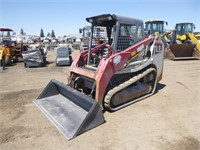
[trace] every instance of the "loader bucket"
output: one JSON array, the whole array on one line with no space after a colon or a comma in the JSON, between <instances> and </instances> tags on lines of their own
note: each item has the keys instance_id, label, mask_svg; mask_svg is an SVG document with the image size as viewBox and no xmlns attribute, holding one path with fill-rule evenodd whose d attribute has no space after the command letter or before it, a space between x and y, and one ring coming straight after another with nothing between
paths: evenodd
<instances>
[{"instance_id":1,"label":"loader bucket","mask_svg":"<svg viewBox=\"0 0 200 150\"><path fill-rule=\"evenodd\" d=\"M195 44L170 44L170 48L168 52L167 51L167 56L165 56L169 59L176 60L196 59L200 59L200 54L199 52L195 50Z\"/></svg>"},{"instance_id":2,"label":"loader bucket","mask_svg":"<svg viewBox=\"0 0 200 150\"><path fill-rule=\"evenodd\" d=\"M105 122L104 116L100 106L98 102L90 97L66 85L56 80L51 80L49 83L36 100L33 101L38 107L47 117L57 128L65 137L69 140Z\"/></svg>"}]
</instances>

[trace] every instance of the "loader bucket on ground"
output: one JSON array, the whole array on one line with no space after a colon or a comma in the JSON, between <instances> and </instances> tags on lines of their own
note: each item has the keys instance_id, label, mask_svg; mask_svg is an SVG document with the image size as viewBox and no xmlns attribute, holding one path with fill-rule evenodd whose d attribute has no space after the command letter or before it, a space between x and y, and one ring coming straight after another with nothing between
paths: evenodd
<instances>
[{"instance_id":1,"label":"loader bucket on ground","mask_svg":"<svg viewBox=\"0 0 200 150\"><path fill-rule=\"evenodd\" d=\"M48 118L68 140L73 138L105 122L104 116L100 106L98 102L90 97L66 85L58 81L54 80L52 80L42 92L39 96L34 102L39 108Z\"/></svg>"},{"instance_id":2,"label":"loader bucket on ground","mask_svg":"<svg viewBox=\"0 0 200 150\"><path fill-rule=\"evenodd\" d=\"M191 59L200 59L200 54L199 52L195 50L195 44L170 44L170 47L166 57L169 59L176 60Z\"/></svg>"}]
</instances>

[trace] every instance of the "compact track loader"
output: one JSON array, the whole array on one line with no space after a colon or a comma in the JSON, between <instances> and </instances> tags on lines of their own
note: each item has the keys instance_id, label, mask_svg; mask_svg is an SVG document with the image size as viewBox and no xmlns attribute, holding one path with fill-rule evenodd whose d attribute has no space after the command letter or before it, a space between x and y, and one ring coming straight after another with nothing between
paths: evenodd
<instances>
[{"instance_id":1,"label":"compact track loader","mask_svg":"<svg viewBox=\"0 0 200 150\"><path fill-rule=\"evenodd\" d=\"M144 34L144 26L142 20L110 14L105 14L85 19L91 23L91 32L89 49L78 54L74 60L70 68L70 76L67 85L53 79L34 102L60 131L64 134L67 139L71 139L86 131L87 131L105 122L102 110L115 111L145 98L154 94L157 84L162 78L163 67L164 45L158 33L145 39ZM92 41L95 30L92 30L96 27L106 27L107 37L107 41L103 43L99 43L98 46L92 48Z\"/></svg>"}]
</instances>

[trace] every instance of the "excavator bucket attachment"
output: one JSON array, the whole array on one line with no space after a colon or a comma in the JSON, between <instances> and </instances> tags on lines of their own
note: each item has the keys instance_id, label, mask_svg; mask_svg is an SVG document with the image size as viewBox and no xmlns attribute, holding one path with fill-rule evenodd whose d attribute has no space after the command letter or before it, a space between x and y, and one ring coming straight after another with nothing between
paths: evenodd
<instances>
[{"instance_id":1,"label":"excavator bucket attachment","mask_svg":"<svg viewBox=\"0 0 200 150\"><path fill-rule=\"evenodd\" d=\"M48 118L58 129L65 137L69 140L99 125L104 123L105 121L101 108L98 102L90 97L66 85L56 80L51 80L49 83L36 100L33 101L38 107Z\"/></svg>"},{"instance_id":2,"label":"excavator bucket attachment","mask_svg":"<svg viewBox=\"0 0 200 150\"><path fill-rule=\"evenodd\" d=\"M200 53L196 50L195 49L195 44L170 44L170 47L167 53L167 56L165 56L169 59L176 60L193 59L200 59Z\"/></svg>"}]
</instances>

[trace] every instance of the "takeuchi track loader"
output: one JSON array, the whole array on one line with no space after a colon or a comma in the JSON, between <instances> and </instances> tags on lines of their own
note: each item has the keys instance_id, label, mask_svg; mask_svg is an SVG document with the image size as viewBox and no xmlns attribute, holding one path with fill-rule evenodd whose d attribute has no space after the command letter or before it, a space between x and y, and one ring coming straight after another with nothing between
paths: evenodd
<instances>
[{"instance_id":1,"label":"takeuchi track loader","mask_svg":"<svg viewBox=\"0 0 200 150\"><path fill-rule=\"evenodd\" d=\"M105 122L102 110L115 111L145 98L154 94L158 82L162 79L163 67L164 44L158 34L145 38L144 35L144 26L142 20L110 14L105 14L97 16L91 17L85 19L91 24L91 32L89 49L78 54L74 60L70 68L70 75L67 85L53 79L34 102L50 120L64 135L67 139L71 139L86 131L91 129ZM107 34L107 41L92 48L92 43L94 32L96 27L105 27Z\"/></svg>"}]
</instances>

